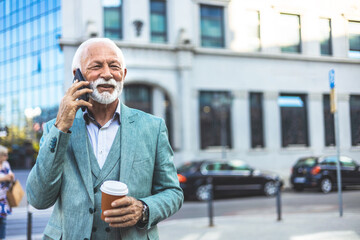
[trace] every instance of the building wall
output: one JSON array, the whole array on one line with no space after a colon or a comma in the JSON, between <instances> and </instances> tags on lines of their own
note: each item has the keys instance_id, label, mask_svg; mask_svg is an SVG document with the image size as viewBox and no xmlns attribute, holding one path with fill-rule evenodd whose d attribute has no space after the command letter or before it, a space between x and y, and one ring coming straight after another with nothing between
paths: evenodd
<instances>
[{"instance_id":1,"label":"building wall","mask_svg":"<svg viewBox=\"0 0 360 240\"><path fill-rule=\"evenodd\" d=\"M336 86L338 97L341 153L360 160L360 148L351 146L349 94L360 94L360 85L358 80L360 59L348 58L348 20L360 20L360 3L356 1L280 1L200 0L167 0L167 24L168 42L164 44L150 43L149 1L145 0L131 1L123 0L123 39L114 41L122 48L127 62L128 74L125 84L138 83L150 85L169 96L173 107L173 123L172 136L176 165L192 159L213 158L222 158L221 147L204 150L200 148L199 92L206 90L224 90L232 92L231 124L233 148L227 151L227 158L241 158L258 168L272 170L288 178L291 167L298 157L307 155L320 154L335 154L335 147L325 147L322 95L329 94L328 71L333 68L336 73ZM103 36L103 14L100 0L82 1L63 0L63 21L64 29L61 41L64 51L64 89L70 86L72 78L70 70L72 57L78 45L93 34ZM297 93L306 94L309 142L309 147L281 147L281 120L278 96L282 93ZM200 30L200 4L224 6L225 48L218 49L201 47ZM280 13L299 14L301 21L302 53L281 53L279 45L278 19ZM264 93L263 112L265 147L261 149L252 149L250 142L249 92L260 92ZM251 10L260 12L260 23L261 51L252 51L246 41L247 36L246 13ZM319 34L316 27L319 17L331 18L333 38L332 42L333 56L320 56ZM140 20L144 23L140 36L136 36L133 20ZM189 44L184 44L184 40L189 40ZM164 112L157 110L160 115Z\"/></svg>"}]
</instances>

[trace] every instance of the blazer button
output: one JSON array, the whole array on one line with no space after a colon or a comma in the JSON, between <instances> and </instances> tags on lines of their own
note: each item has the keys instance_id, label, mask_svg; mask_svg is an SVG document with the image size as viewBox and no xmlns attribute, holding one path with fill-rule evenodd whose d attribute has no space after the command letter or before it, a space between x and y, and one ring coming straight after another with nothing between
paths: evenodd
<instances>
[{"instance_id":1,"label":"blazer button","mask_svg":"<svg viewBox=\"0 0 360 240\"><path fill-rule=\"evenodd\" d=\"M106 227L105 230L106 232L110 232L112 230L108 227Z\"/></svg>"},{"instance_id":2,"label":"blazer button","mask_svg":"<svg viewBox=\"0 0 360 240\"><path fill-rule=\"evenodd\" d=\"M98 189L97 191L97 188L94 188L94 193L97 193Z\"/></svg>"},{"instance_id":3,"label":"blazer button","mask_svg":"<svg viewBox=\"0 0 360 240\"><path fill-rule=\"evenodd\" d=\"M84 240L90 240L88 238L84 238Z\"/></svg>"},{"instance_id":4,"label":"blazer button","mask_svg":"<svg viewBox=\"0 0 360 240\"><path fill-rule=\"evenodd\" d=\"M93 214L94 213L94 209L90 208L89 209L90 214Z\"/></svg>"}]
</instances>

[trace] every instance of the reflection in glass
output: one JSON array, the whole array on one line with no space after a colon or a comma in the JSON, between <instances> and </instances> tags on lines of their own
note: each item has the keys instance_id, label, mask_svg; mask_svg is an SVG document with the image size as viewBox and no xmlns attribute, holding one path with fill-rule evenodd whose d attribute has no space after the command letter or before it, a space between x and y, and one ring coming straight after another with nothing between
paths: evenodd
<instances>
[{"instance_id":1,"label":"reflection in glass","mask_svg":"<svg viewBox=\"0 0 360 240\"><path fill-rule=\"evenodd\" d=\"M331 19L320 19L320 45L321 55L332 55L332 45L331 47L332 41Z\"/></svg>"},{"instance_id":2,"label":"reflection in glass","mask_svg":"<svg viewBox=\"0 0 360 240\"><path fill-rule=\"evenodd\" d=\"M280 30L279 33L279 41L281 44L281 52L294 53L300 53L301 51L301 35L300 20L300 16L296 15L288 14L280 14L279 22L278 25Z\"/></svg>"},{"instance_id":3,"label":"reflection in glass","mask_svg":"<svg viewBox=\"0 0 360 240\"><path fill-rule=\"evenodd\" d=\"M307 111L306 98L306 94L280 94L278 101L280 109L281 117L282 143L282 147L299 146L309 146L308 137Z\"/></svg>"},{"instance_id":4,"label":"reflection in glass","mask_svg":"<svg viewBox=\"0 0 360 240\"><path fill-rule=\"evenodd\" d=\"M201 23L201 45L204 47L220 47L220 48L224 47L224 28L223 7L212 6L208 5L201 5L200 9Z\"/></svg>"}]
</instances>

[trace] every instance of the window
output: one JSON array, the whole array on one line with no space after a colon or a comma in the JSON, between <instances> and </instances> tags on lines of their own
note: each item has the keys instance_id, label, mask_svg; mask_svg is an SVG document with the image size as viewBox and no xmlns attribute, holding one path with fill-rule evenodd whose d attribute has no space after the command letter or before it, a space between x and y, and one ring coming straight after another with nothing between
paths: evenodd
<instances>
[{"instance_id":1,"label":"window","mask_svg":"<svg viewBox=\"0 0 360 240\"><path fill-rule=\"evenodd\" d=\"M308 139L307 111L306 100L306 94L281 94L278 99L278 103L280 108L281 118L282 142L282 147L301 146L309 146Z\"/></svg>"},{"instance_id":2,"label":"window","mask_svg":"<svg viewBox=\"0 0 360 240\"><path fill-rule=\"evenodd\" d=\"M148 113L152 113L152 90L150 86L140 85L129 85L131 86L126 86L124 89L124 93L125 101L127 106L141 110Z\"/></svg>"},{"instance_id":3,"label":"window","mask_svg":"<svg viewBox=\"0 0 360 240\"><path fill-rule=\"evenodd\" d=\"M280 14L280 19L279 23L280 31L279 37L280 35L280 42L281 52L294 53L300 53L301 51L301 35L300 20L300 16L298 15L286 14Z\"/></svg>"},{"instance_id":4,"label":"window","mask_svg":"<svg viewBox=\"0 0 360 240\"><path fill-rule=\"evenodd\" d=\"M360 22L354 21L349 21L349 56L352 57L359 57L360 59Z\"/></svg>"},{"instance_id":5,"label":"window","mask_svg":"<svg viewBox=\"0 0 360 240\"><path fill-rule=\"evenodd\" d=\"M109 38L116 39L122 39L122 0L103 0L104 14L104 36Z\"/></svg>"},{"instance_id":6,"label":"window","mask_svg":"<svg viewBox=\"0 0 360 240\"><path fill-rule=\"evenodd\" d=\"M247 41L247 49L250 51L260 51L261 47L260 32L260 15L259 11L248 11L246 12L247 30L247 35L246 33Z\"/></svg>"},{"instance_id":7,"label":"window","mask_svg":"<svg viewBox=\"0 0 360 240\"><path fill-rule=\"evenodd\" d=\"M201 46L206 47L216 47L220 48L224 47L224 24L223 11L223 7L214 6L206 5L200 5L201 27Z\"/></svg>"},{"instance_id":8,"label":"window","mask_svg":"<svg viewBox=\"0 0 360 240\"><path fill-rule=\"evenodd\" d=\"M261 93L256 93L252 92L254 93L250 93L250 110L251 132L251 147L254 148L263 148L264 146L263 125L263 94Z\"/></svg>"},{"instance_id":9,"label":"window","mask_svg":"<svg viewBox=\"0 0 360 240\"><path fill-rule=\"evenodd\" d=\"M331 20L329 19L320 19L320 47L321 55L332 55L332 39Z\"/></svg>"},{"instance_id":10,"label":"window","mask_svg":"<svg viewBox=\"0 0 360 240\"><path fill-rule=\"evenodd\" d=\"M333 146L335 145L335 141L334 122L334 118L330 110L330 97L328 94L324 94L326 95L323 95L323 106L324 118L324 122L325 142L325 146Z\"/></svg>"},{"instance_id":11,"label":"window","mask_svg":"<svg viewBox=\"0 0 360 240\"><path fill-rule=\"evenodd\" d=\"M360 95L351 95L350 98L350 108L351 126L351 130L352 146L360 146Z\"/></svg>"},{"instance_id":12,"label":"window","mask_svg":"<svg viewBox=\"0 0 360 240\"><path fill-rule=\"evenodd\" d=\"M167 34L166 13L166 1L164 0L151 0L150 3L150 11L151 31L151 42L160 43L165 43L167 40Z\"/></svg>"},{"instance_id":13,"label":"window","mask_svg":"<svg viewBox=\"0 0 360 240\"><path fill-rule=\"evenodd\" d=\"M201 149L206 149L210 147L219 146L226 146L230 148L232 147L231 136L231 96L229 92L201 91L199 100L200 106L200 111Z\"/></svg>"}]
</instances>

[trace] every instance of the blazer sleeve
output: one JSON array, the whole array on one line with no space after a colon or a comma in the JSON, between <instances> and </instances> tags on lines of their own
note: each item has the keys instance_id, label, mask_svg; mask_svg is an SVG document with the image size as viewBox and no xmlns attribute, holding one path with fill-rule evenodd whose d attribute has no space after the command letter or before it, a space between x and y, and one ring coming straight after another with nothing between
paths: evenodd
<instances>
[{"instance_id":1,"label":"blazer sleeve","mask_svg":"<svg viewBox=\"0 0 360 240\"><path fill-rule=\"evenodd\" d=\"M152 190L152 196L139 199L143 201L149 206L149 222L145 228L149 229L154 226L159 222L169 217L179 210L183 202L183 193L178 180L176 168L173 161L173 152L168 139L167 129L163 119L161 119L159 128L156 151L155 163Z\"/></svg>"},{"instance_id":2,"label":"blazer sleeve","mask_svg":"<svg viewBox=\"0 0 360 240\"><path fill-rule=\"evenodd\" d=\"M47 123L44 127L44 132L40 142L40 148L36 162L28 177L26 185L26 190L28 202L37 209L44 209L53 205L56 201L59 195L64 162L66 155L67 148L71 133L65 133L57 129L54 125L55 120L54 120Z\"/></svg>"}]
</instances>

